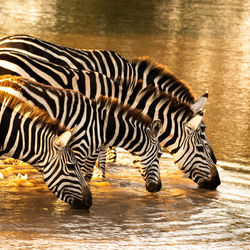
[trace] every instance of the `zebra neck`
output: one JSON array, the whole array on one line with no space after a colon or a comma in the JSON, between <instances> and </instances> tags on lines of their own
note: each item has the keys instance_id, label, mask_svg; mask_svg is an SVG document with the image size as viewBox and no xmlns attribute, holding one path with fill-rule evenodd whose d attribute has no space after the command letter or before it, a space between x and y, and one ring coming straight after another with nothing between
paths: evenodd
<instances>
[{"instance_id":1,"label":"zebra neck","mask_svg":"<svg viewBox=\"0 0 250 250\"><path fill-rule=\"evenodd\" d=\"M52 157L52 147L54 137L54 133L45 129L41 129L32 122L28 125L23 122L17 117L12 116L11 119L3 115L1 118L0 127L1 131L5 131L2 133L0 145L1 147L1 154L17 159L24 161L34 166L40 171L43 166L43 162L49 162ZM35 126L34 127L36 131L32 131L31 126ZM36 163L39 162L39 164Z\"/></svg>"},{"instance_id":2,"label":"zebra neck","mask_svg":"<svg viewBox=\"0 0 250 250\"><path fill-rule=\"evenodd\" d=\"M171 93L171 95L175 96L183 102L192 103L194 102L194 97L192 93L188 84L183 81L178 79L167 67L156 63L149 59L145 57L146 58L135 59L133 62L133 66L135 73L136 71L137 80L142 79L143 81L143 86L145 87L148 85L160 86L161 90L167 93Z\"/></svg>"},{"instance_id":3,"label":"zebra neck","mask_svg":"<svg viewBox=\"0 0 250 250\"><path fill-rule=\"evenodd\" d=\"M96 107L92 110L94 110L94 112L92 121L90 121L91 125L88 130L87 135L88 138L87 139L89 142L89 146L87 155L91 155L95 154L98 150L103 144L104 141L103 136L103 129L102 113Z\"/></svg>"},{"instance_id":4,"label":"zebra neck","mask_svg":"<svg viewBox=\"0 0 250 250\"><path fill-rule=\"evenodd\" d=\"M121 147L129 151L132 151L129 149L135 146L134 144L138 144L143 141L145 141L141 138L143 137L143 133L142 131L144 127L142 123L137 120L136 118L127 116L126 114L120 114L116 112L118 111L112 112L108 112L107 109L104 113L105 117L103 120L103 126L100 127L103 128L103 144L101 145L108 146L114 146ZM136 141L137 143L134 142Z\"/></svg>"},{"instance_id":5,"label":"zebra neck","mask_svg":"<svg viewBox=\"0 0 250 250\"><path fill-rule=\"evenodd\" d=\"M160 135L159 140L161 144L165 149L172 154L174 154L176 150L178 150L180 146L183 142L184 137L183 135L185 132L185 123L187 122L187 118L183 112L175 112L177 113L171 115L171 111L167 116L168 117L163 124L163 134Z\"/></svg>"}]
</instances>

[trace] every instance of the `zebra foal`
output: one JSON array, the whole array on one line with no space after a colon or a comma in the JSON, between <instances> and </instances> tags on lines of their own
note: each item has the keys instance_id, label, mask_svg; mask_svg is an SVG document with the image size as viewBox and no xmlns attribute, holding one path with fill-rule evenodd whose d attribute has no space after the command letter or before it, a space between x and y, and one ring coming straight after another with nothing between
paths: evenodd
<instances>
[{"instance_id":1,"label":"zebra foal","mask_svg":"<svg viewBox=\"0 0 250 250\"><path fill-rule=\"evenodd\" d=\"M60 124L58 120L53 119L44 111L27 103L4 91L0 91L0 129L1 133L0 140L0 155L4 155L27 162L39 170L43 177L45 183L48 187L58 198L71 205L72 208L89 209L92 203L92 197L88 186L81 173L80 167L73 153L68 146L72 139L73 130L67 130Z\"/></svg>"},{"instance_id":2,"label":"zebra foal","mask_svg":"<svg viewBox=\"0 0 250 250\"><path fill-rule=\"evenodd\" d=\"M161 149L158 138L161 131L162 123L158 120L153 121L150 117L145 115L140 111L136 109L132 109L129 105L122 105L115 99L100 96L97 100L92 100L75 91L56 88L28 80L21 77L7 75L0 77L0 90L4 91L11 94L40 108L47 111L50 116L57 119L69 129L74 128L73 138L68 145L72 150L80 163L84 165L84 159L93 155L99 152L100 147L116 146L121 147L140 157L140 163L139 170L146 183L146 189L150 192L156 192L161 190L161 183L159 169L159 159L161 155Z\"/></svg>"}]
</instances>

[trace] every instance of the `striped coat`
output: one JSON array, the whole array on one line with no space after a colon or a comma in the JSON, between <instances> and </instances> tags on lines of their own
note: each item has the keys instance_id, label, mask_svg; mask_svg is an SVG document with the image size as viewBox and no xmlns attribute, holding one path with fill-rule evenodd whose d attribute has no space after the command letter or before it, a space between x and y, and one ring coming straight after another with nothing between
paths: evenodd
<instances>
[{"instance_id":1,"label":"striped coat","mask_svg":"<svg viewBox=\"0 0 250 250\"><path fill-rule=\"evenodd\" d=\"M100 97L96 100L91 100L80 93L75 91L60 89L36 83L20 77L2 76L0 79L0 90L4 91L35 105L42 109L47 111L51 117L58 119L69 129L74 128L74 137L69 145L73 151L79 162L83 162L84 159L96 153L100 147L117 146L122 147L130 152L139 156L141 160L141 164L139 168L141 174L145 180L147 190L151 192L159 191L161 187L160 175L158 166L161 150L158 138L162 124L158 121L152 121L150 117L146 116L140 111L133 109L128 105L123 105L110 98Z\"/></svg>"},{"instance_id":2,"label":"striped coat","mask_svg":"<svg viewBox=\"0 0 250 250\"><path fill-rule=\"evenodd\" d=\"M202 131L198 128L202 119L202 114L201 110L205 104L207 99L207 94L199 98L195 104L191 105L179 102L175 97L160 91L155 87L150 86L146 88L142 88L143 85L139 83L132 85L125 91L124 83L119 85L119 89L117 97L118 101L130 104L134 108L139 109L148 114L154 120L161 120L163 125L161 134L159 138L163 146L167 148L174 156L177 165L202 187L206 184L210 188L216 187L219 183L219 179L215 164L215 159L206 154L212 152L210 145L206 145L207 151L201 151L200 147L206 147L203 144ZM73 115L72 109L74 102L72 97L62 98L68 91L60 89L56 89L28 81L22 78L15 77L12 83L1 83L0 88L6 91L6 87L12 88L8 91L17 90L16 95L32 102L39 107L47 110L50 115L59 119L67 126L73 127L74 123L73 118L66 113L69 108L69 113ZM81 95L74 92L69 92L75 95ZM190 160L193 163L190 165ZM2 77L4 79L9 77Z\"/></svg>"},{"instance_id":3,"label":"striped coat","mask_svg":"<svg viewBox=\"0 0 250 250\"><path fill-rule=\"evenodd\" d=\"M13 54L19 54L20 57L30 57L31 67L23 73L18 71L18 73L28 78L36 77L34 73L29 71L38 67L31 62L38 62L46 64L49 69L51 64L62 65L65 70L74 71L73 69L77 69L81 71L83 69L94 70L104 74L111 78L126 78L128 82L133 83L133 80L142 79L142 84L145 87L151 84L158 86L163 92L170 93L183 102L191 104L195 104L195 99L188 86L183 82L177 79L166 67L157 64L146 58L142 58L136 59L131 63L116 53L111 51L99 50L78 50L65 47L54 44L32 37L24 35L17 35L15 36L7 37L0 40L0 53L9 51ZM216 160L206 135L204 122L201 122L197 129L199 131L197 145L196 155L201 155L208 162L216 162ZM74 84L74 86L69 84L70 88L79 89L82 84ZM183 158L183 154L187 154L187 152L179 151L179 157ZM5 67L2 73L10 73ZM113 93L105 91L105 95L113 95ZM17 72L18 70L14 67L13 72ZM85 94L84 89L79 90ZM189 153L191 158L194 153ZM45 82L38 79L35 79L41 82ZM182 166L179 162L179 167L182 168ZM16 62L16 66L20 63ZM63 88L65 86L60 83ZM95 89L99 89L98 85ZM91 91L91 95L95 91ZM25 67L28 65L25 62ZM47 71L42 70L43 73ZM108 84L104 86L107 88ZM202 148L203 153L200 152Z\"/></svg>"},{"instance_id":4,"label":"striped coat","mask_svg":"<svg viewBox=\"0 0 250 250\"><path fill-rule=\"evenodd\" d=\"M74 208L88 209L92 203L92 197L88 186L81 173L80 166L72 151L67 145L71 143L72 137L72 130L68 130L60 124L58 120L52 119L45 111L31 105L4 91L0 91L0 128L1 132L0 143L0 155L4 155L27 162L39 170L42 175L45 183L52 192L60 199L68 203Z\"/></svg>"}]
</instances>

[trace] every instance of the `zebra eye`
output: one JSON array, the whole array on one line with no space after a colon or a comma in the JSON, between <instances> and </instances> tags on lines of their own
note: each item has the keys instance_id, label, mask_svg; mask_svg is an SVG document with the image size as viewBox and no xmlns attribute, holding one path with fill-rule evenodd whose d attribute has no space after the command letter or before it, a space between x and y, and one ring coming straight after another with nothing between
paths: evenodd
<instances>
[{"instance_id":1,"label":"zebra eye","mask_svg":"<svg viewBox=\"0 0 250 250\"><path fill-rule=\"evenodd\" d=\"M205 132L206 126L204 125L202 126L201 127L201 131L204 132Z\"/></svg>"},{"instance_id":2,"label":"zebra eye","mask_svg":"<svg viewBox=\"0 0 250 250\"><path fill-rule=\"evenodd\" d=\"M197 147L197 151L202 152L204 152L204 147L202 146L197 146L196 149Z\"/></svg>"},{"instance_id":3,"label":"zebra eye","mask_svg":"<svg viewBox=\"0 0 250 250\"><path fill-rule=\"evenodd\" d=\"M202 140L206 140L205 136L202 134L200 136Z\"/></svg>"}]
</instances>

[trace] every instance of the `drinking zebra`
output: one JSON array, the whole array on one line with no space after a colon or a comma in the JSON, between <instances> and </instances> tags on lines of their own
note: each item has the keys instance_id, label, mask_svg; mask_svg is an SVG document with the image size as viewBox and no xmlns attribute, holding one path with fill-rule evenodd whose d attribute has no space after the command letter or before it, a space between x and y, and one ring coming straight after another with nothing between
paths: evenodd
<instances>
[{"instance_id":1,"label":"drinking zebra","mask_svg":"<svg viewBox=\"0 0 250 250\"><path fill-rule=\"evenodd\" d=\"M145 57L134 59L131 63L113 51L105 50L95 50L73 49L55 44L27 35L14 35L1 38L0 41L0 49L5 49L9 51L16 51L44 61L64 66L65 67L74 69L96 71L104 74L110 78L114 79L118 78L130 80L132 82L141 79L143 82L144 87L152 84L161 88L161 90L171 94L179 98L182 102L186 102L190 104L194 103L195 99L189 88L186 84L175 77L165 66L157 64ZM205 130L205 125L202 123L203 128L202 135L205 139L204 140L208 141ZM35 81L46 83L36 77ZM42 73L47 70L43 67L40 73ZM76 91L79 87L73 86ZM113 159L115 159L115 151L113 154ZM37 67L38 69L41 67L38 63ZM64 84L60 83L61 87L64 87ZM22 74L22 76L28 77L27 76Z\"/></svg>"},{"instance_id":2,"label":"drinking zebra","mask_svg":"<svg viewBox=\"0 0 250 250\"><path fill-rule=\"evenodd\" d=\"M177 79L165 66L154 63L153 61L146 57L139 58L135 58L130 62L115 52L108 50L95 50L75 49L55 44L27 35L15 35L4 37L0 40L0 49L22 53L34 58L59 65L68 68L83 70L95 71L103 74L112 79L125 78L132 81L142 79L144 86L151 85L159 86L164 91L178 97L183 102L193 103L195 99L188 86L184 82Z\"/></svg>"},{"instance_id":3,"label":"drinking zebra","mask_svg":"<svg viewBox=\"0 0 250 250\"><path fill-rule=\"evenodd\" d=\"M160 119L163 124L162 133L159 138L162 145L168 149L174 156L176 164L194 181L201 187L212 189L216 188L220 183L220 181L216 167L216 161L209 143L205 141L202 135L203 126L199 127L202 120L203 113L201 111L205 104L207 99L207 94L198 99L194 104L190 105L179 102L177 98L160 91L156 87L150 86L143 88L143 83L136 83L126 86L127 83L117 84L117 96L118 101L130 104L134 108L139 109L146 113L154 120ZM7 91L16 91L16 95L32 102L41 108L45 109L53 116L58 113L62 122L66 125L72 119L66 119L67 115L64 114L67 109L68 102L62 99L63 93L67 93L68 91L60 89L55 90L48 86L35 83L19 77L13 77L12 83L0 83L0 89L12 88ZM93 166L86 165L86 170L92 170ZM96 155L92 155L92 159L96 160ZM67 98L70 100L73 98ZM64 117L63 121L61 117ZM56 117L59 118L58 114Z\"/></svg>"},{"instance_id":4,"label":"drinking zebra","mask_svg":"<svg viewBox=\"0 0 250 250\"><path fill-rule=\"evenodd\" d=\"M81 173L80 167L72 151L68 146L72 140L72 130L67 130L60 124L58 120L52 119L45 111L33 106L6 92L0 90L0 128L1 132L0 143L0 155L4 155L27 162L37 168L43 176L44 182L53 193L60 199L70 204L72 208L89 209L92 203L92 198L91 193L87 184Z\"/></svg>"},{"instance_id":5,"label":"drinking zebra","mask_svg":"<svg viewBox=\"0 0 250 250\"><path fill-rule=\"evenodd\" d=\"M161 128L161 122L158 120L152 121L150 117L145 115L141 111L130 108L130 105L125 105L119 104L117 100L101 96L96 100L91 100L80 93L75 91L56 88L28 80L21 77L9 76L0 76L0 90L10 93L48 112L51 117L59 120L69 129L74 128L74 136L68 146L72 149L79 162L83 164L85 158L97 153L100 147L119 146L140 157L140 163L139 170L146 183L146 189L150 192L156 192L161 190L161 183L159 169L159 160L161 153L161 149L158 138Z\"/></svg>"},{"instance_id":6,"label":"drinking zebra","mask_svg":"<svg viewBox=\"0 0 250 250\"><path fill-rule=\"evenodd\" d=\"M48 84L46 78L52 74L54 79L60 79L59 85L65 88L65 86L72 88L86 94L85 80L80 77L80 71L70 69L82 69L95 70L103 73L112 78L118 77L122 78L126 77L128 82L133 83L133 79L142 79L143 86L150 84L160 87L161 90L177 97L183 102L193 104L195 99L189 88L183 82L179 80L165 67L156 64L146 58L136 59L131 63L112 51L90 50L78 50L65 47L54 44L26 35L14 35L16 36L7 37L0 39L0 53L9 53L10 58L1 56L0 62L2 67L0 74L14 73ZM206 145L210 145L206 135L204 122L202 121L197 129L199 132L199 138L203 143L199 145L199 149L204 151L205 156L201 156L201 153L196 152L208 162L214 161L216 164L216 159L213 153L211 146L207 150ZM113 82L106 79L103 83L102 89L106 88L102 94L110 96L116 94L114 89L107 91L108 85ZM95 91L102 91L97 87L88 85L91 90L89 94L94 98ZM75 79L65 79L69 75L73 76L74 74L78 74L77 83ZM55 69L55 68L62 64L64 67ZM6 66L6 62L11 62L11 65ZM104 159L100 157L101 166ZM23 68L23 71L18 68L19 66ZM43 74L43 79L38 77ZM99 74L99 77L103 78L103 75ZM93 162L89 160L89 164L93 164ZM82 71L86 75L86 71ZM115 159L115 152L113 154ZM68 70L67 74L64 73ZM64 78L65 82L61 79Z\"/></svg>"}]
</instances>

